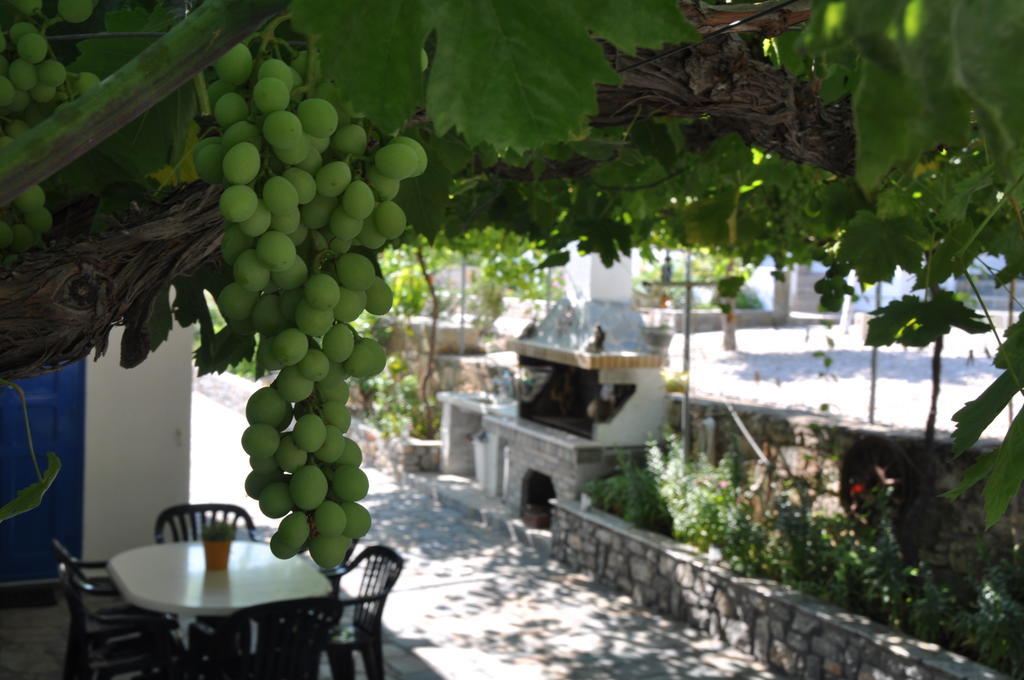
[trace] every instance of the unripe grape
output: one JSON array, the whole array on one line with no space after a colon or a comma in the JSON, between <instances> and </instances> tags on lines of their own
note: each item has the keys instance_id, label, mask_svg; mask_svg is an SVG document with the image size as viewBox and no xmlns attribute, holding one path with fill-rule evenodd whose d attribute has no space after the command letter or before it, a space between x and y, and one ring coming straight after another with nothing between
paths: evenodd
<instances>
[{"instance_id":1,"label":"unripe grape","mask_svg":"<svg viewBox=\"0 0 1024 680\"><path fill-rule=\"evenodd\" d=\"M15 93L15 87L7 77L0 75L0 107L6 107L14 101Z\"/></svg>"},{"instance_id":2,"label":"unripe grape","mask_svg":"<svg viewBox=\"0 0 1024 680\"><path fill-rule=\"evenodd\" d=\"M328 138L335 132L338 126L338 116L334 106L324 99L316 98L311 98L303 101L298 106L297 113L302 123L304 131L315 137Z\"/></svg>"},{"instance_id":3,"label":"unripe grape","mask_svg":"<svg viewBox=\"0 0 1024 680\"><path fill-rule=\"evenodd\" d=\"M344 369L353 376L359 378L368 378L382 371L386 364L387 360L386 352L380 344L369 338L358 338L349 357L343 364Z\"/></svg>"},{"instance_id":4,"label":"unripe grape","mask_svg":"<svg viewBox=\"0 0 1024 680\"><path fill-rule=\"evenodd\" d=\"M345 323L353 321L366 309L367 295L365 291L358 291L342 287L339 292L339 300L333 309L334 315L337 320Z\"/></svg>"},{"instance_id":5,"label":"unripe grape","mask_svg":"<svg viewBox=\"0 0 1024 680\"><path fill-rule=\"evenodd\" d=\"M390 144L377 150L373 157L374 165L382 174L396 180L401 180L412 176L418 166L418 159L413 149L403 144Z\"/></svg>"},{"instance_id":6,"label":"unripe grape","mask_svg":"<svg viewBox=\"0 0 1024 680\"><path fill-rule=\"evenodd\" d=\"M262 201L258 201L257 209L251 217L238 225L239 230L247 236L254 238L258 237L265 233L270 226L272 220L272 216L270 212Z\"/></svg>"},{"instance_id":7,"label":"unripe grape","mask_svg":"<svg viewBox=\"0 0 1024 680\"><path fill-rule=\"evenodd\" d=\"M276 271L271 273L272 281L281 289L287 291L300 288L308 277L308 270L305 262L301 257L296 257L288 269L281 271Z\"/></svg>"},{"instance_id":8,"label":"unripe grape","mask_svg":"<svg viewBox=\"0 0 1024 680\"><path fill-rule=\"evenodd\" d=\"M332 308L337 304L339 297L339 287L336 281L329 275L322 273L318 273L309 277L304 285L304 296L307 303L313 307L323 309Z\"/></svg>"},{"instance_id":9,"label":"unripe grape","mask_svg":"<svg viewBox=\"0 0 1024 680\"><path fill-rule=\"evenodd\" d=\"M274 455L274 461L280 470L291 473L308 463L308 453L296 446L292 439L292 434L287 434L281 438L281 442L277 450Z\"/></svg>"},{"instance_id":10,"label":"unripe grape","mask_svg":"<svg viewBox=\"0 0 1024 680\"><path fill-rule=\"evenodd\" d=\"M92 0L58 0L57 7L57 11L61 18L70 23L81 23L87 20L91 16L93 9Z\"/></svg>"},{"instance_id":11,"label":"unripe grape","mask_svg":"<svg viewBox=\"0 0 1024 680\"><path fill-rule=\"evenodd\" d=\"M270 226L271 229L277 231L287 234L294 232L300 225L301 221L301 213L297 210L293 213L282 215L272 215Z\"/></svg>"},{"instance_id":12,"label":"unripe grape","mask_svg":"<svg viewBox=\"0 0 1024 680\"><path fill-rule=\"evenodd\" d=\"M247 401L245 412L247 420L250 424L263 424L274 426L291 415L291 407L272 387L263 387L252 394Z\"/></svg>"},{"instance_id":13,"label":"unripe grape","mask_svg":"<svg viewBox=\"0 0 1024 680\"><path fill-rule=\"evenodd\" d=\"M13 239L11 249L16 253L20 253L27 250L37 241L38 237L27 225L19 223L12 226Z\"/></svg>"},{"instance_id":14,"label":"unripe grape","mask_svg":"<svg viewBox=\"0 0 1024 680\"><path fill-rule=\"evenodd\" d=\"M266 59L260 66L258 73L258 79L261 80L267 78L275 78L291 86L293 77L290 67L284 62L278 59Z\"/></svg>"},{"instance_id":15,"label":"unripe grape","mask_svg":"<svg viewBox=\"0 0 1024 680\"><path fill-rule=\"evenodd\" d=\"M259 493L259 506L262 513L268 517L275 518L283 517L292 510L293 506L292 498L289 492L289 483L278 481L267 484ZM352 517L346 511L347 518Z\"/></svg>"},{"instance_id":16,"label":"unripe grape","mask_svg":"<svg viewBox=\"0 0 1024 680\"><path fill-rule=\"evenodd\" d=\"M368 480L364 472L357 467L349 466L337 466L331 487L335 497L342 501L358 501L365 497L368 490Z\"/></svg>"},{"instance_id":17,"label":"unripe grape","mask_svg":"<svg viewBox=\"0 0 1024 680\"><path fill-rule=\"evenodd\" d=\"M43 208L45 204L45 191L38 185L33 185L17 196L14 200L14 205L23 213L34 211Z\"/></svg>"},{"instance_id":18,"label":"unripe grape","mask_svg":"<svg viewBox=\"0 0 1024 680\"><path fill-rule=\"evenodd\" d=\"M287 111L276 111L269 114L264 120L262 128L264 137L274 148L289 149L300 144L304 139L303 131L301 122L295 114Z\"/></svg>"},{"instance_id":19,"label":"unripe grape","mask_svg":"<svg viewBox=\"0 0 1024 680\"><path fill-rule=\"evenodd\" d=\"M287 148L273 147L274 154L281 163L292 166L300 166L304 160L312 150L311 144L305 136L295 145Z\"/></svg>"},{"instance_id":20,"label":"unripe grape","mask_svg":"<svg viewBox=\"0 0 1024 680\"><path fill-rule=\"evenodd\" d=\"M13 243L14 237L11 227L7 222L0 221L0 250L6 249Z\"/></svg>"},{"instance_id":21,"label":"unripe grape","mask_svg":"<svg viewBox=\"0 0 1024 680\"><path fill-rule=\"evenodd\" d=\"M56 95L56 88L52 86L39 83L30 90L30 95L33 101L43 104L47 103L53 100Z\"/></svg>"},{"instance_id":22,"label":"unripe grape","mask_svg":"<svg viewBox=\"0 0 1024 680\"><path fill-rule=\"evenodd\" d=\"M240 142L229 148L224 155L222 163L223 176L228 183L235 184L247 184L255 179L260 169L260 151L255 145L249 142Z\"/></svg>"},{"instance_id":23,"label":"unripe grape","mask_svg":"<svg viewBox=\"0 0 1024 680\"><path fill-rule=\"evenodd\" d=\"M278 473L280 469L273 457L261 458L249 456L248 460L251 470L255 472L267 474Z\"/></svg>"},{"instance_id":24,"label":"unripe grape","mask_svg":"<svg viewBox=\"0 0 1024 680\"><path fill-rule=\"evenodd\" d=\"M228 225L225 229L220 246L222 257L229 266L233 266L239 255L243 252L251 248L253 244L253 239L240 231L238 225Z\"/></svg>"},{"instance_id":25,"label":"unripe grape","mask_svg":"<svg viewBox=\"0 0 1024 680\"><path fill-rule=\"evenodd\" d=\"M319 309L311 306L303 300L296 306L295 315L296 326L305 333L311 337L320 337L325 335L335 322L333 311L330 309Z\"/></svg>"},{"instance_id":26,"label":"unripe grape","mask_svg":"<svg viewBox=\"0 0 1024 680\"><path fill-rule=\"evenodd\" d=\"M372 285L375 275L373 263L360 253L348 253L338 258L336 265L337 280L346 288L358 291L365 291Z\"/></svg>"},{"instance_id":27,"label":"unripe grape","mask_svg":"<svg viewBox=\"0 0 1024 680\"><path fill-rule=\"evenodd\" d=\"M335 238L331 238L329 245L329 249L336 254L344 254L350 251L353 244L351 240Z\"/></svg>"},{"instance_id":28,"label":"unripe grape","mask_svg":"<svg viewBox=\"0 0 1024 680\"><path fill-rule=\"evenodd\" d=\"M235 86L240 86L248 80L253 67L253 59L249 48L240 43L231 48L214 63L214 68L219 78Z\"/></svg>"},{"instance_id":29,"label":"unripe grape","mask_svg":"<svg viewBox=\"0 0 1024 680\"><path fill-rule=\"evenodd\" d=\"M38 33L38 30L34 24L26 21L13 23L8 32L11 44L15 45L22 36L32 33ZM26 14L30 14L30 12L25 12Z\"/></svg>"},{"instance_id":30,"label":"unripe grape","mask_svg":"<svg viewBox=\"0 0 1024 680\"><path fill-rule=\"evenodd\" d=\"M223 150L220 140L212 137L207 144L203 144L206 140L197 144L193 151L193 159L199 177L204 181L210 184L219 184L223 182Z\"/></svg>"},{"instance_id":31,"label":"unripe grape","mask_svg":"<svg viewBox=\"0 0 1024 680\"><path fill-rule=\"evenodd\" d=\"M345 447L341 457L336 461L338 465L346 465L359 466L362 462L362 454L358 445L355 441L348 437L344 437Z\"/></svg>"},{"instance_id":32,"label":"unripe grape","mask_svg":"<svg viewBox=\"0 0 1024 680\"><path fill-rule=\"evenodd\" d=\"M363 221L351 217L340 207L336 207L330 215L329 226L332 235L340 239L347 240L351 240L357 237L363 226Z\"/></svg>"},{"instance_id":33,"label":"unripe grape","mask_svg":"<svg viewBox=\"0 0 1024 680\"><path fill-rule=\"evenodd\" d=\"M349 154L353 156L358 156L363 154L366 148L367 142L367 135L365 130L360 125L351 124L340 127L331 138L332 147L337 151L343 154Z\"/></svg>"},{"instance_id":34,"label":"unripe grape","mask_svg":"<svg viewBox=\"0 0 1024 680\"><path fill-rule=\"evenodd\" d=\"M230 321L248 319L257 300L257 293L247 290L240 283L232 282L225 286L217 297L217 303L223 317Z\"/></svg>"},{"instance_id":35,"label":"unripe grape","mask_svg":"<svg viewBox=\"0 0 1024 680\"><path fill-rule=\"evenodd\" d=\"M368 532L371 526L371 518L369 513L364 507L357 503L353 502L342 502L341 506L346 515L346 525L343 535L350 538L360 538Z\"/></svg>"},{"instance_id":36,"label":"unripe grape","mask_svg":"<svg viewBox=\"0 0 1024 680\"><path fill-rule=\"evenodd\" d=\"M330 464L338 460L341 456L345 447L341 431L335 425L326 425L325 428L327 435L322 446L315 451L313 453L317 460Z\"/></svg>"},{"instance_id":37,"label":"unripe grape","mask_svg":"<svg viewBox=\"0 0 1024 680\"><path fill-rule=\"evenodd\" d=\"M347 360L351 354L354 346L355 340L354 333L350 327L343 323L334 325L323 337L322 348L325 355L332 361L339 364Z\"/></svg>"},{"instance_id":38,"label":"unripe grape","mask_svg":"<svg viewBox=\"0 0 1024 680\"><path fill-rule=\"evenodd\" d=\"M301 73L306 73L308 65L308 58L309 56L308 51L303 50L294 55L291 61L291 68L292 68Z\"/></svg>"},{"instance_id":39,"label":"unripe grape","mask_svg":"<svg viewBox=\"0 0 1024 680\"><path fill-rule=\"evenodd\" d=\"M330 137L318 137L311 135L309 137L311 147L321 154L325 152L330 146Z\"/></svg>"},{"instance_id":40,"label":"unripe grape","mask_svg":"<svg viewBox=\"0 0 1024 680\"><path fill-rule=\"evenodd\" d=\"M287 235L276 231L267 231L258 238L256 244L256 251L260 261L268 269L273 272L281 272L289 269L297 256L295 245Z\"/></svg>"},{"instance_id":41,"label":"unripe grape","mask_svg":"<svg viewBox=\"0 0 1024 680\"><path fill-rule=\"evenodd\" d=\"M345 403L334 401L327 401L322 406L321 411L323 420L329 425L336 427L339 431L339 433L347 431L351 423L351 415Z\"/></svg>"},{"instance_id":42,"label":"unripe grape","mask_svg":"<svg viewBox=\"0 0 1024 680\"><path fill-rule=\"evenodd\" d=\"M259 128L246 119L235 123L226 130L221 138L224 149L230 149L242 142L247 142L258 148L261 146L263 140Z\"/></svg>"},{"instance_id":43,"label":"unripe grape","mask_svg":"<svg viewBox=\"0 0 1024 680\"><path fill-rule=\"evenodd\" d=\"M292 476L289 482L288 487L293 504L303 510L313 510L323 502L328 490L328 482L322 471L316 465L307 465L298 469Z\"/></svg>"},{"instance_id":44,"label":"unripe grape","mask_svg":"<svg viewBox=\"0 0 1024 680\"><path fill-rule=\"evenodd\" d=\"M79 95L83 95L96 86L101 82L100 78L97 75L90 72L82 72L78 74L76 86L76 90Z\"/></svg>"},{"instance_id":45,"label":"unripe grape","mask_svg":"<svg viewBox=\"0 0 1024 680\"><path fill-rule=\"evenodd\" d=\"M52 59L48 59L37 66L36 70L37 74L37 78L40 83L54 87L58 87L64 83L66 79L66 68L59 62Z\"/></svg>"},{"instance_id":46,"label":"unripe grape","mask_svg":"<svg viewBox=\"0 0 1024 680\"><path fill-rule=\"evenodd\" d=\"M231 185L221 194L219 205L221 212L227 220L238 223L246 221L256 213L259 204L259 200L254 190L246 185Z\"/></svg>"},{"instance_id":47,"label":"unripe grape","mask_svg":"<svg viewBox=\"0 0 1024 680\"><path fill-rule=\"evenodd\" d=\"M305 513L301 512L293 512L282 519L275 535L281 536L281 539L286 545L298 548L308 539L310 533L309 528L308 519Z\"/></svg>"},{"instance_id":48,"label":"unripe grape","mask_svg":"<svg viewBox=\"0 0 1024 680\"><path fill-rule=\"evenodd\" d=\"M313 175L323 164L321 153L315 148L311 141L306 155L301 162L295 164L295 166Z\"/></svg>"},{"instance_id":49,"label":"unripe grape","mask_svg":"<svg viewBox=\"0 0 1024 680\"><path fill-rule=\"evenodd\" d=\"M316 383L316 388L318 393L323 400L347 402L349 395L349 389L346 379L346 375L339 363L332 363L327 376L322 380Z\"/></svg>"},{"instance_id":50,"label":"unripe grape","mask_svg":"<svg viewBox=\"0 0 1024 680\"><path fill-rule=\"evenodd\" d=\"M404 136L397 136L389 144L401 144L407 146L413 150L417 158L417 164L413 174L410 176L415 177L421 175L426 169L428 165L428 157L426 152L422 145L416 140L412 138Z\"/></svg>"},{"instance_id":51,"label":"unripe grape","mask_svg":"<svg viewBox=\"0 0 1024 680\"><path fill-rule=\"evenodd\" d=\"M328 224L331 215L336 208L337 204L337 198L320 195L318 194L314 199L307 204L301 207L300 211L302 216L302 224L311 229L320 229Z\"/></svg>"},{"instance_id":52,"label":"unripe grape","mask_svg":"<svg viewBox=\"0 0 1024 680\"><path fill-rule=\"evenodd\" d=\"M363 220L370 216L375 206L375 202L372 190L366 183L360 180L355 180L350 183L342 195L341 200L341 205L347 214L356 219Z\"/></svg>"},{"instance_id":53,"label":"unripe grape","mask_svg":"<svg viewBox=\"0 0 1024 680\"><path fill-rule=\"evenodd\" d=\"M366 293L366 311L372 314L379 316L386 314L390 311L393 305L393 292L385 280L377 276Z\"/></svg>"},{"instance_id":54,"label":"unripe grape","mask_svg":"<svg viewBox=\"0 0 1024 680\"><path fill-rule=\"evenodd\" d=\"M299 205L305 205L314 199L317 194L317 185L315 180L311 174L297 167L290 167L283 172L282 176L292 183L297 193ZM297 216L297 212L292 214ZM297 221L295 226L299 226Z\"/></svg>"},{"instance_id":55,"label":"unripe grape","mask_svg":"<svg viewBox=\"0 0 1024 680\"><path fill-rule=\"evenodd\" d=\"M269 547L272 554L279 559L286 560L295 556L299 551L301 545L297 547L290 544L279 533L275 532L271 537L269 543Z\"/></svg>"},{"instance_id":56,"label":"unripe grape","mask_svg":"<svg viewBox=\"0 0 1024 680\"><path fill-rule=\"evenodd\" d=\"M260 260L254 249L246 249L236 258L232 266L233 279L247 290L255 292L261 291L268 285L270 278L270 272Z\"/></svg>"},{"instance_id":57,"label":"unripe grape","mask_svg":"<svg viewBox=\"0 0 1024 680\"><path fill-rule=\"evenodd\" d=\"M264 458L272 456L277 449L280 442L280 436L275 427L262 423L257 423L246 428L242 435L241 442L243 448L250 456Z\"/></svg>"},{"instance_id":58,"label":"unripe grape","mask_svg":"<svg viewBox=\"0 0 1024 680\"><path fill-rule=\"evenodd\" d=\"M252 308L251 319L255 330L262 335L273 336L287 328L289 324L280 311L278 296L274 294L262 295Z\"/></svg>"},{"instance_id":59,"label":"unripe grape","mask_svg":"<svg viewBox=\"0 0 1024 680\"><path fill-rule=\"evenodd\" d=\"M312 393L314 385L313 381L304 378L295 366L286 366L279 373L273 384L273 386L285 400L295 403L302 401Z\"/></svg>"},{"instance_id":60,"label":"unripe grape","mask_svg":"<svg viewBox=\"0 0 1024 680\"><path fill-rule=\"evenodd\" d=\"M407 222L407 218L402 208L392 201L384 201L377 205L373 213L372 217L375 228L381 235L388 239L398 238L406 228Z\"/></svg>"},{"instance_id":61,"label":"unripe grape","mask_svg":"<svg viewBox=\"0 0 1024 680\"><path fill-rule=\"evenodd\" d=\"M273 215L291 215L299 209L298 194L293 184L283 176L274 176L267 179L262 188L262 197L264 202Z\"/></svg>"},{"instance_id":62,"label":"unripe grape","mask_svg":"<svg viewBox=\"0 0 1024 680\"><path fill-rule=\"evenodd\" d=\"M36 71L34 65L23 59L19 58L10 63L7 75L12 84L18 89L26 92L32 89L38 83Z\"/></svg>"},{"instance_id":63,"label":"unripe grape","mask_svg":"<svg viewBox=\"0 0 1024 680\"><path fill-rule=\"evenodd\" d=\"M309 554L316 564L325 569L335 567L341 563L351 543L350 539L346 537L335 537L323 535L318 535L311 540L309 546Z\"/></svg>"},{"instance_id":64,"label":"unripe grape","mask_svg":"<svg viewBox=\"0 0 1024 680\"><path fill-rule=\"evenodd\" d=\"M324 378L328 374L330 366L330 361L327 357L320 349L310 348L298 365L300 373L306 378L315 382Z\"/></svg>"},{"instance_id":65,"label":"unripe grape","mask_svg":"<svg viewBox=\"0 0 1024 680\"><path fill-rule=\"evenodd\" d=\"M340 537L344 530L347 519L344 511L340 505L330 500L325 500L316 510L314 514L314 521L320 535L331 537Z\"/></svg>"},{"instance_id":66,"label":"unripe grape","mask_svg":"<svg viewBox=\"0 0 1024 680\"><path fill-rule=\"evenodd\" d=\"M325 425L320 417L312 413L303 415L297 419L296 423L293 429L292 436L294 443L300 448L306 451L311 452L315 451L323 445L326 437L326 430Z\"/></svg>"},{"instance_id":67,"label":"unripe grape","mask_svg":"<svg viewBox=\"0 0 1024 680\"><path fill-rule=\"evenodd\" d=\"M298 329L294 328L288 328L275 336L272 342L273 353L284 366L291 366L299 363L306 354L309 348L307 336Z\"/></svg>"},{"instance_id":68,"label":"unripe grape","mask_svg":"<svg viewBox=\"0 0 1024 680\"><path fill-rule=\"evenodd\" d=\"M325 196L339 196L349 186L352 176L351 170L348 164L342 161L335 161L322 166L316 173L316 184L318 193Z\"/></svg>"},{"instance_id":69,"label":"unripe grape","mask_svg":"<svg viewBox=\"0 0 1024 680\"><path fill-rule=\"evenodd\" d=\"M39 64L44 60L48 52L48 44L45 38L38 33L33 32L21 36L17 41L17 51L20 57L31 64Z\"/></svg>"},{"instance_id":70,"label":"unripe grape","mask_svg":"<svg viewBox=\"0 0 1024 680\"><path fill-rule=\"evenodd\" d=\"M282 480L282 476L279 472L265 473L252 472L246 478L244 486L247 495L251 498L258 500L262 491L271 484Z\"/></svg>"},{"instance_id":71,"label":"unripe grape","mask_svg":"<svg viewBox=\"0 0 1024 680\"><path fill-rule=\"evenodd\" d=\"M366 172L366 180L381 200L390 200L396 197L400 189L400 181L387 177L381 173L374 167L370 167Z\"/></svg>"},{"instance_id":72,"label":"unripe grape","mask_svg":"<svg viewBox=\"0 0 1024 680\"><path fill-rule=\"evenodd\" d=\"M260 112L267 114L286 109L290 102L290 89L289 85L277 78L269 77L260 79L253 88L252 97L254 104Z\"/></svg>"},{"instance_id":73,"label":"unripe grape","mask_svg":"<svg viewBox=\"0 0 1024 680\"><path fill-rule=\"evenodd\" d=\"M249 114L248 106L244 98L239 94L235 92L228 92L220 97L214 106L214 116L222 128L227 128L234 124L247 118Z\"/></svg>"}]
</instances>

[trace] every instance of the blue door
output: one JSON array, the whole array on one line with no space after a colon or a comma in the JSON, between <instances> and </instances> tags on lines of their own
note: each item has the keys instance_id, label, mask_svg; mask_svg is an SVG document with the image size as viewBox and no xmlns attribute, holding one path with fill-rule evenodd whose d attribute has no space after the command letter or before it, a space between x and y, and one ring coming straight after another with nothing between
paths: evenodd
<instances>
[{"instance_id":1,"label":"blue door","mask_svg":"<svg viewBox=\"0 0 1024 680\"><path fill-rule=\"evenodd\" d=\"M81 554L84 439L84 360L56 372L18 383L26 392L29 417L35 452L41 469L46 468L46 452L53 451L61 460L63 468L37 508L0 523L0 582L24 581L56 578L56 567L50 540L55 536L75 554ZM0 388L0 505L12 499L17 491L37 480L28 451L24 420L17 392L9 388Z\"/></svg>"}]
</instances>

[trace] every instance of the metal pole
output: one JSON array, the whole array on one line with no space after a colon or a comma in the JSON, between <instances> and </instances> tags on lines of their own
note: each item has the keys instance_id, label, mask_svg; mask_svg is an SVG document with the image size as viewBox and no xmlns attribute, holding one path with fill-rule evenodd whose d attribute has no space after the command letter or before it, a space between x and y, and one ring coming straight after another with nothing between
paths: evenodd
<instances>
[{"instance_id":1,"label":"metal pole","mask_svg":"<svg viewBox=\"0 0 1024 680\"><path fill-rule=\"evenodd\" d=\"M873 346L871 352L871 375L868 420L870 424L874 424L875 420L876 387L877 383L878 347ZM875 302L876 310L881 307L881 281L876 286Z\"/></svg>"},{"instance_id":2,"label":"metal pole","mask_svg":"<svg viewBox=\"0 0 1024 680\"><path fill-rule=\"evenodd\" d=\"M466 256L463 252L460 273L460 315L459 338L459 355L465 355L465 325L466 303Z\"/></svg>"},{"instance_id":3,"label":"metal pole","mask_svg":"<svg viewBox=\"0 0 1024 680\"><path fill-rule=\"evenodd\" d=\"M691 315L692 305L692 253L687 249L686 256L685 281L685 292L684 340L683 359L683 370L686 377L686 383L683 395L681 419L682 443L683 458L687 460L690 456L690 425L689 396L691 383L690 368Z\"/></svg>"}]
</instances>

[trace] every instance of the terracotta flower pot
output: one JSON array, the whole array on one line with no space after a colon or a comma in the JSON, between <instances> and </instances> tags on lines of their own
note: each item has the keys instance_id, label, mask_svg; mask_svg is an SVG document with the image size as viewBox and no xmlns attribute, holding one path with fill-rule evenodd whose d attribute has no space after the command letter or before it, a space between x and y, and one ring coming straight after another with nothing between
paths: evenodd
<instances>
[{"instance_id":1,"label":"terracotta flower pot","mask_svg":"<svg viewBox=\"0 0 1024 680\"><path fill-rule=\"evenodd\" d=\"M206 570L227 570L231 541L204 541L204 545L206 565Z\"/></svg>"}]
</instances>

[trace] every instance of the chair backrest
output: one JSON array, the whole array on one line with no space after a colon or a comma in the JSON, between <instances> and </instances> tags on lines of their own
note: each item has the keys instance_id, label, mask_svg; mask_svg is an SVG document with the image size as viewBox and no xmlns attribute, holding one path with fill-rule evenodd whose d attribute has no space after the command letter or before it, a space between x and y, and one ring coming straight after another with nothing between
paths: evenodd
<instances>
[{"instance_id":1,"label":"chair backrest","mask_svg":"<svg viewBox=\"0 0 1024 680\"><path fill-rule=\"evenodd\" d=\"M183 504L168 507L160 513L155 523L155 539L159 544L167 541L178 542L202 541L202 532L204 527L215 522L224 522L233 526L238 532L240 522L248 540L256 541L255 528L251 517L245 509L239 506L230 504Z\"/></svg>"},{"instance_id":2,"label":"chair backrest","mask_svg":"<svg viewBox=\"0 0 1024 680\"><path fill-rule=\"evenodd\" d=\"M354 571L363 564L363 574L358 595L364 601L356 603L353 620L354 625L369 633L376 634L380 630L382 613L386 598L400 574L404 564L404 559L392 549L385 546L377 545L364 549L350 566L348 571Z\"/></svg>"},{"instance_id":3,"label":"chair backrest","mask_svg":"<svg viewBox=\"0 0 1024 680\"><path fill-rule=\"evenodd\" d=\"M220 680L314 680L318 677L321 652L326 649L330 633L342 617L346 603L333 598L307 598L268 603L236 611L219 625L209 648L213 650L208 677Z\"/></svg>"},{"instance_id":4,"label":"chair backrest","mask_svg":"<svg viewBox=\"0 0 1024 680\"><path fill-rule=\"evenodd\" d=\"M81 561L72 555L68 549L56 538L51 538L51 544L58 563L58 569L62 567L69 572L69 577L74 579L73 585L78 591L101 595L107 595L116 593L115 589L108 583L100 585L94 582L83 570ZM89 566L94 566L99 563L90 563Z\"/></svg>"}]
</instances>

